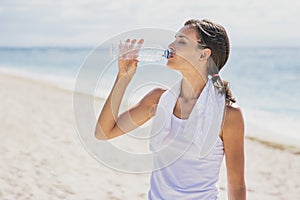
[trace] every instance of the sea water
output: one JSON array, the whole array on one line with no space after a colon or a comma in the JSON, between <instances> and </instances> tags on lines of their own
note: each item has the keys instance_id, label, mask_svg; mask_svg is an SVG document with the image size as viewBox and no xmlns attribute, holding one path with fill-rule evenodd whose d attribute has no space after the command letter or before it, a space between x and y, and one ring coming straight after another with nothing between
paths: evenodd
<instances>
[{"instance_id":1,"label":"sea water","mask_svg":"<svg viewBox=\"0 0 300 200\"><path fill-rule=\"evenodd\" d=\"M287 47L269 48L235 47L237 48L232 48L230 57L226 65L220 74L226 80L230 82L233 95L236 97L238 105L242 108L246 124L246 134L255 137L275 142L281 142L287 144L300 145L300 108L299 104L300 96L300 84L299 80L300 72L300 48L291 48ZM100 49L94 50L91 54L92 48L71 48L38 47L34 48L0 48L0 72L13 74L19 76L23 76L56 85L65 89L74 91L76 83L83 68L88 69L84 72L88 80L89 74L98 75L97 86L93 85L89 87L96 87L94 95L104 98L108 96L117 74L117 60L110 60L109 49ZM141 62L137 71L137 75L136 80L148 82L152 79L152 87L165 85L169 86L180 77L178 72L174 72L174 76L166 66L166 62L163 61L152 66ZM136 93L141 98L151 87L145 86ZM159 84L160 80L163 84Z\"/></svg>"}]
</instances>

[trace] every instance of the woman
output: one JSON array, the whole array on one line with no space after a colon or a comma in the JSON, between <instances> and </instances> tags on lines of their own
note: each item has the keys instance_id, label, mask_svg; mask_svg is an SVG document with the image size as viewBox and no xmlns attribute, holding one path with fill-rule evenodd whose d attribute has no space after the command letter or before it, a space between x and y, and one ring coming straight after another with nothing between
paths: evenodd
<instances>
[{"instance_id":1,"label":"woman","mask_svg":"<svg viewBox=\"0 0 300 200\"><path fill-rule=\"evenodd\" d=\"M172 110L170 128L166 134L170 136L176 125L180 133L188 134L184 126L189 120L192 114L199 117L195 124L202 123L202 128L199 134L205 133L208 138L198 138L185 153L172 164L152 173L151 178L151 187L148 193L148 199L218 199L218 191L216 185L224 153L226 159L228 199L232 200L236 199L241 200L246 199L246 190L244 178L244 124L241 109L236 105L226 82L221 79L218 73L224 67L229 55L229 41L226 31L222 26L207 20L188 20L175 36L175 40L168 46L172 55L168 58L167 67L179 71L182 75L178 95L171 106ZM118 116L119 107L126 88L135 73L138 62L137 58L138 48L135 48L136 40L127 40L125 45L120 45L120 51L130 51L131 59L118 59L119 72L111 93L106 101L99 117L95 132L95 138L102 140L107 140L124 134L140 126L153 117L158 118L160 114L159 106L168 106L164 101L169 94L163 89L158 88L151 91L141 99L137 105ZM222 105L208 98L222 99L224 95L224 112L209 113L215 106ZM167 137L160 140L152 140L153 149L164 143ZM194 107L199 104L204 111L200 115ZM210 117L213 125L208 126L205 119ZM143 44L143 39L136 44L139 48ZM198 153L203 155L200 160L196 158ZM214 90L220 92L213 97ZM193 122L186 126L193 127ZM205 141L212 141L210 145ZM202 149L208 149L205 153ZM211 101L210 105L205 103ZM217 118L223 121L218 122ZM219 126L219 129L214 129Z\"/></svg>"}]
</instances>

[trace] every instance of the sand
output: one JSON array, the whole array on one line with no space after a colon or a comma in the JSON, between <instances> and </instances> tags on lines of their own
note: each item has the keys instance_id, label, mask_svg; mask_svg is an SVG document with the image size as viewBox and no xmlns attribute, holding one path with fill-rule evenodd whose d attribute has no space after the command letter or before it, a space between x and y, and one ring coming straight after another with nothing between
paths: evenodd
<instances>
[{"instance_id":1,"label":"sand","mask_svg":"<svg viewBox=\"0 0 300 200\"><path fill-rule=\"evenodd\" d=\"M72 92L55 87L41 82L6 74L0 74L0 96L1 100L0 109L0 138L1 142L0 149L0 199L5 200L48 199L85 200L128 199L132 200L147 199L150 174L128 174L111 169L96 161L85 149L81 144L75 130L75 123L73 119L72 104ZM300 199L300 155L298 149L292 151L288 148L247 138L245 143L246 153L246 179L248 199L262 200L267 199L277 200L282 199ZM221 191L221 199L226 199L226 181L225 164L223 163L220 175L219 187ZM96 102L103 106L103 100Z\"/></svg>"}]
</instances>

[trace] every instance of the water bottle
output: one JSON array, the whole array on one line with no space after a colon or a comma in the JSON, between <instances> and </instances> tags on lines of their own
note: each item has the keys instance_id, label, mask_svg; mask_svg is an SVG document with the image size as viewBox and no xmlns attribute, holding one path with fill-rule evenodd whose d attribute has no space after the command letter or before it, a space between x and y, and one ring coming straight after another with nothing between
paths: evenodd
<instances>
[{"instance_id":1,"label":"water bottle","mask_svg":"<svg viewBox=\"0 0 300 200\"><path fill-rule=\"evenodd\" d=\"M159 48L153 47L141 47L138 53L138 57L137 59L141 62L157 62L161 61L170 57L171 53L172 52L168 49ZM119 55L118 55L119 53L117 49L113 48L112 47L111 54L111 55L113 59L117 59ZM126 60L126 57L125 58Z\"/></svg>"}]
</instances>

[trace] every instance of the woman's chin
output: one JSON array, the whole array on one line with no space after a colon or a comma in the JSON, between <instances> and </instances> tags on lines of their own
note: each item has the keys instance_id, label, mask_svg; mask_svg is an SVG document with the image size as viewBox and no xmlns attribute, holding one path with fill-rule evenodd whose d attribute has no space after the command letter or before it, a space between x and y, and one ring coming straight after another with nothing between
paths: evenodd
<instances>
[{"instance_id":1,"label":"woman's chin","mask_svg":"<svg viewBox=\"0 0 300 200\"><path fill-rule=\"evenodd\" d=\"M174 63L172 61L168 60L168 62L166 64L167 67L170 68L174 68Z\"/></svg>"},{"instance_id":2,"label":"woman's chin","mask_svg":"<svg viewBox=\"0 0 300 200\"><path fill-rule=\"evenodd\" d=\"M178 69L178 65L177 65L173 62L169 60L168 61L166 65L168 68L176 70Z\"/></svg>"}]
</instances>

